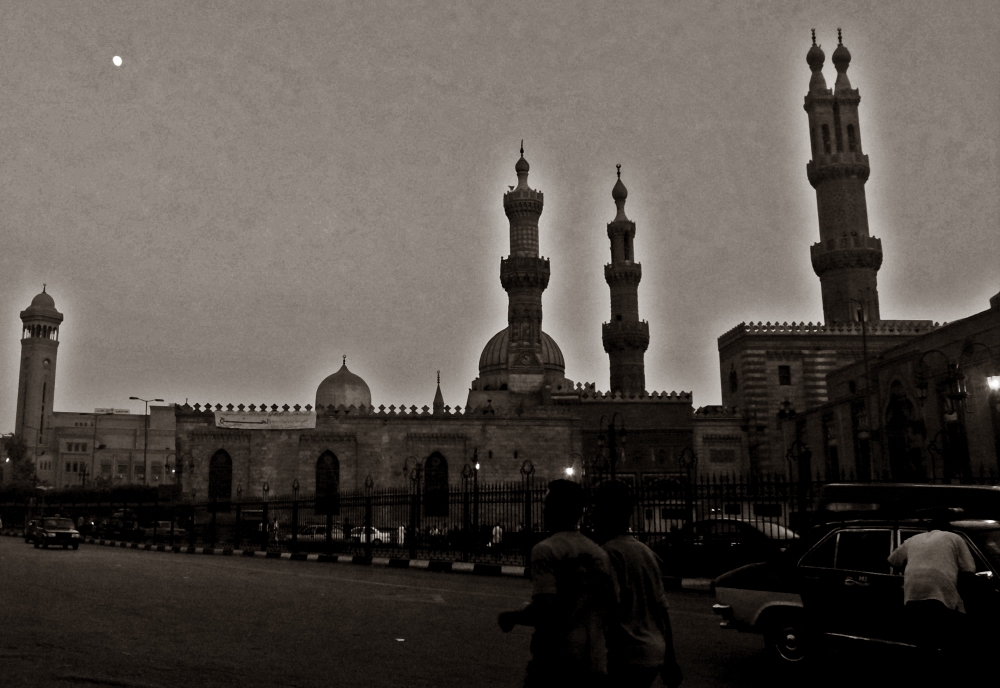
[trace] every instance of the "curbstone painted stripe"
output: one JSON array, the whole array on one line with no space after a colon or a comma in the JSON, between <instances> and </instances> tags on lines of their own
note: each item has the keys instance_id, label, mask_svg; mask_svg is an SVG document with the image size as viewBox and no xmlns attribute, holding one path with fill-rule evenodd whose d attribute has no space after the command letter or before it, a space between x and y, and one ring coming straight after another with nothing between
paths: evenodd
<instances>
[{"instance_id":1,"label":"curbstone painted stripe","mask_svg":"<svg viewBox=\"0 0 1000 688\"><path fill-rule=\"evenodd\" d=\"M454 562L439 560L432 560L428 562L428 570L438 572L451 572L453 567Z\"/></svg>"},{"instance_id":2,"label":"curbstone painted stripe","mask_svg":"<svg viewBox=\"0 0 1000 688\"><path fill-rule=\"evenodd\" d=\"M474 573L476 564L471 563L463 562L453 562L450 570L456 572L470 573Z\"/></svg>"},{"instance_id":3,"label":"curbstone painted stripe","mask_svg":"<svg viewBox=\"0 0 1000 688\"><path fill-rule=\"evenodd\" d=\"M412 560L401 558L390 558L387 563L387 566L391 568L409 568Z\"/></svg>"}]
</instances>

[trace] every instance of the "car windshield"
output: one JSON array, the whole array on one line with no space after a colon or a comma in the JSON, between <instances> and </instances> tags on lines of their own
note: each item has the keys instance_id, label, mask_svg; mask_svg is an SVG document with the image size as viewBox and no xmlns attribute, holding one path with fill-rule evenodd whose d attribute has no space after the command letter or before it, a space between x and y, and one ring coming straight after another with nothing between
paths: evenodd
<instances>
[{"instance_id":1,"label":"car windshield","mask_svg":"<svg viewBox=\"0 0 1000 688\"><path fill-rule=\"evenodd\" d=\"M988 560L995 570L1000 570L1000 530L988 530L969 533L979 549Z\"/></svg>"},{"instance_id":2,"label":"car windshield","mask_svg":"<svg viewBox=\"0 0 1000 688\"><path fill-rule=\"evenodd\" d=\"M43 520L43 527L54 529L71 529L75 527L72 520L65 518L48 518Z\"/></svg>"}]
</instances>

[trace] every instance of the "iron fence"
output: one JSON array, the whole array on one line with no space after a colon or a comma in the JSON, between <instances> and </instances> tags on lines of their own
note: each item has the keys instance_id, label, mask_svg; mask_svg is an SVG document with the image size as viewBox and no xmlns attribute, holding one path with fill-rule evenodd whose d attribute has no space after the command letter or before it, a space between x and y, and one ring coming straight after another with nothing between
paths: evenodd
<instances>
[{"instance_id":1,"label":"iron fence","mask_svg":"<svg viewBox=\"0 0 1000 688\"><path fill-rule=\"evenodd\" d=\"M19 528L32 519L56 514L74 519L85 536L118 541L255 551L332 554L526 565L532 546L545 537L542 509L546 485L528 472L520 481L481 484L471 479L429 495L415 482L406 488L380 488L370 484L361 490L347 491L323 500L314 497L218 501L197 504L167 501L88 501L75 498L72 492L26 501L0 501L0 517L7 528ZM790 481L781 476L673 475L617 476L632 486L637 501L630 527L634 535L675 564L679 573L695 574L731 564L737 548L745 546L738 529L753 529L780 547L810 525L815 497L826 480ZM599 479L585 487L589 503ZM582 525L586 533L590 526L590 508ZM978 483L996 484L992 475ZM746 550L743 556L754 557L759 552ZM700 556L706 560L699 566L694 561ZM720 551L730 559L718 559Z\"/></svg>"}]
</instances>

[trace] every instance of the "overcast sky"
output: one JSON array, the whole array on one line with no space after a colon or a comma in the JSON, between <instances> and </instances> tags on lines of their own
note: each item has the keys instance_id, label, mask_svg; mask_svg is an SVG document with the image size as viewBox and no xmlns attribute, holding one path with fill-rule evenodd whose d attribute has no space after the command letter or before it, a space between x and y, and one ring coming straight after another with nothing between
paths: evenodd
<instances>
[{"instance_id":1,"label":"overcast sky","mask_svg":"<svg viewBox=\"0 0 1000 688\"><path fill-rule=\"evenodd\" d=\"M371 387L374 404L430 405L439 368L446 404L464 404L484 344L506 324L506 295L499 282L499 260L510 251L501 194L516 181L513 166L523 137L532 186L546 192L539 246L552 261L542 324L565 354L567 378L608 388L608 364L599 328L611 311L604 277L616 162L629 191L627 213L637 224L635 251L644 268L638 304L652 336L645 359L648 390L693 391L695 406L720 403L717 337L742 321L822 321L819 281L810 268L809 246L818 240L815 193L806 180L809 28L814 27L827 56L826 82L835 81L831 58L839 25L854 59L848 75L861 94L861 137L873 169L867 187L871 230L884 246L879 288L882 317L950 321L985 309L999 287L1000 14L995 1L819 2L355 2L60 2L3 0L0 48L0 294L0 418L14 426L20 326L18 314L45 283L63 314L55 402L57 412L136 407L131 394L180 402L312 404L319 381L339 368L342 353Z\"/></svg>"}]
</instances>

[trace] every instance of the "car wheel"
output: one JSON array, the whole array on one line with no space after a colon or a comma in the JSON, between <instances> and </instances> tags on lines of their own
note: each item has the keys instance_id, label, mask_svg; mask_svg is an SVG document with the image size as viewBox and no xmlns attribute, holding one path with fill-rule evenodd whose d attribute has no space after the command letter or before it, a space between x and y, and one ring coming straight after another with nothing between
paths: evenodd
<instances>
[{"instance_id":1,"label":"car wheel","mask_svg":"<svg viewBox=\"0 0 1000 688\"><path fill-rule=\"evenodd\" d=\"M64 549L68 549L69 547L69 545L68 544L64 544L63 547Z\"/></svg>"},{"instance_id":2,"label":"car wheel","mask_svg":"<svg viewBox=\"0 0 1000 688\"><path fill-rule=\"evenodd\" d=\"M34 544L34 548L40 548L41 544L40 542L36 541L32 544Z\"/></svg>"},{"instance_id":3,"label":"car wheel","mask_svg":"<svg viewBox=\"0 0 1000 688\"><path fill-rule=\"evenodd\" d=\"M42 548L45 549L47 549L49 545L48 544L47 542L43 542L42 544Z\"/></svg>"},{"instance_id":4,"label":"car wheel","mask_svg":"<svg viewBox=\"0 0 1000 688\"><path fill-rule=\"evenodd\" d=\"M813 652L808 631L805 626L803 613L799 612L781 612L768 619L765 625L764 632L765 647L772 659L783 665L801 665L812 656Z\"/></svg>"},{"instance_id":5,"label":"car wheel","mask_svg":"<svg viewBox=\"0 0 1000 688\"><path fill-rule=\"evenodd\" d=\"M74 550L78 550L79 546L79 544L78 543L74 543L72 546L73 551Z\"/></svg>"}]
</instances>

